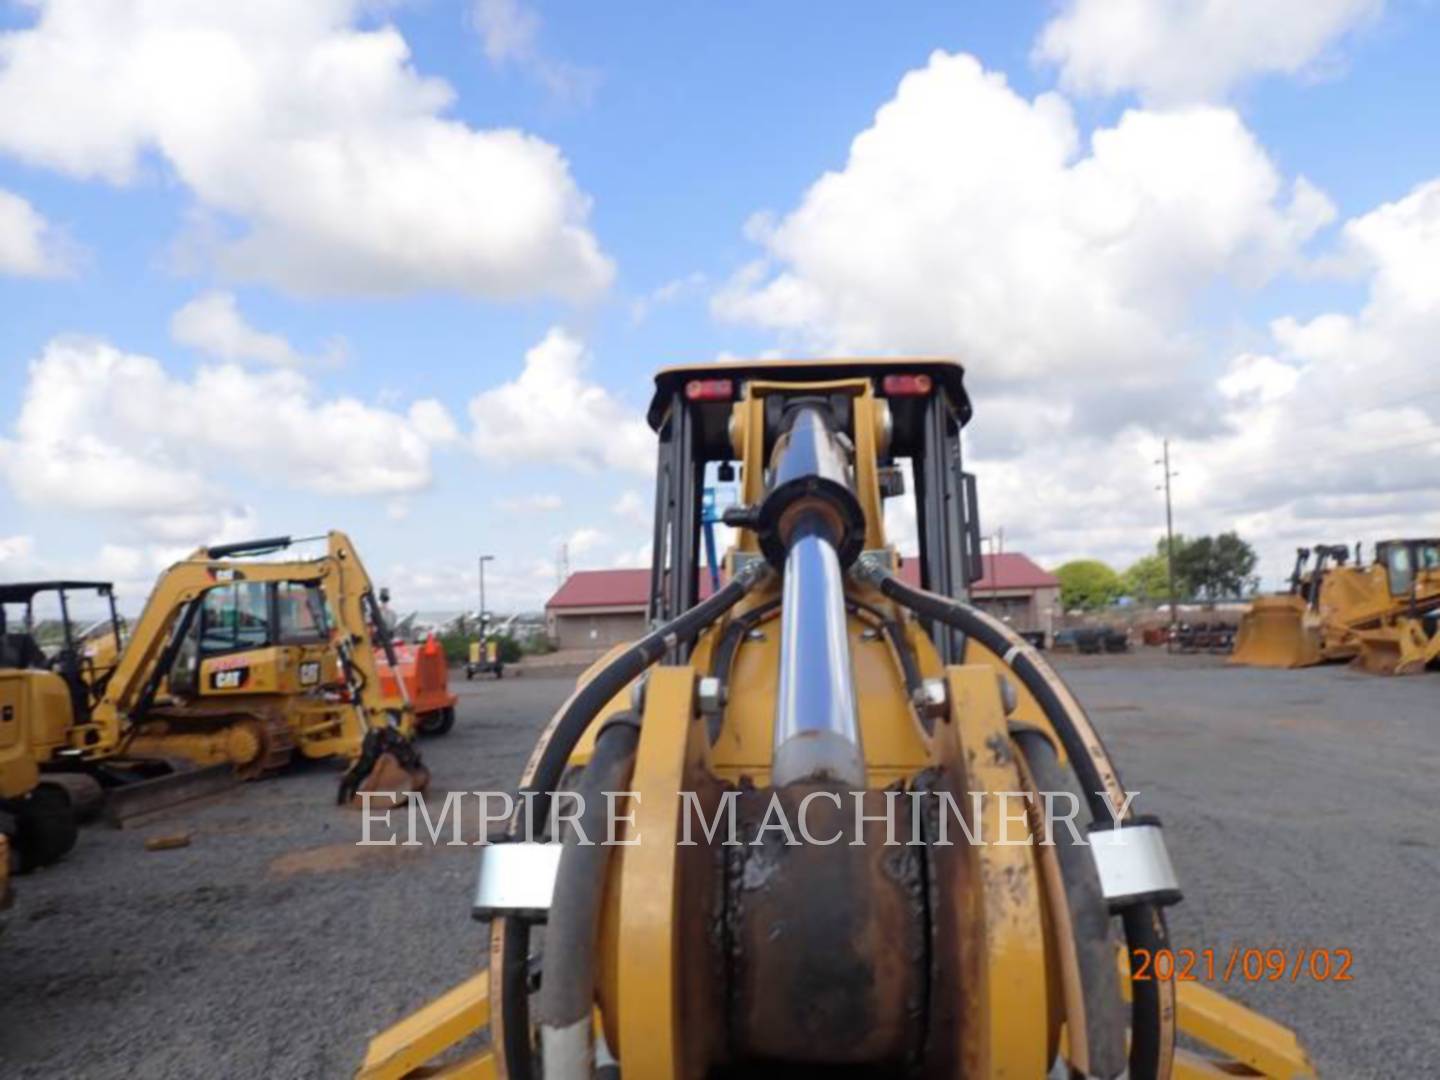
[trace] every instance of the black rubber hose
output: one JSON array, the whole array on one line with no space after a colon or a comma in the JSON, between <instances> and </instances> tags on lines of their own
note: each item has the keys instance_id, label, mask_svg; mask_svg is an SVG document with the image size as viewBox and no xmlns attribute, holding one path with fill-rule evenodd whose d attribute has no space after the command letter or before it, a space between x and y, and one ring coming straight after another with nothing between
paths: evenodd
<instances>
[{"instance_id":1,"label":"black rubber hose","mask_svg":"<svg viewBox=\"0 0 1440 1080\"><path fill-rule=\"evenodd\" d=\"M940 621L974 639L1002 659L1034 697L1055 728L1079 780L1092 816L1099 821L1111 820L1110 804L1105 800L1106 791L1120 789L1119 778L1110 767L1110 783L1094 759L1108 757L1096 734L1089 740L1078 731L1069 708L1060 696L1061 680L1034 653L1034 648L1003 624L969 605L906 585L887 570L865 559L855 565L863 580L878 587L883 594L925 618Z\"/></svg>"},{"instance_id":2,"label":"black rubber hose","mask_svg":"<svg viewBox=\"0 0 1440 1080\"><path fill-rule=\"evenodd\" d=\"M596 977L596 946L607 870L612 848L603 842L607 837L609 802L605 793L626 790L633 768L640 730L632 714L609 721L598 735L590 762L581 770L574 790L580 801L578 828L567 828L545 932L545 962L536 1015L542 1025L563 1030L588 1019L592 1010Z\"/></svg>"},{"instance_id":3,"label":"black rubber hose","mask_svg":"<svg viewBox=\"0 0 1440 1080\"><path fill-rule=\"evenodd\" d=\"M548 816L550 793L558 783L573 749L593 719L610 700L678 643L690 641L733 606L770 573L769 566L757 558L740 571L719 591L644 637L623 652L574 693L552 723L539 759L520 794L533 793L535 810L544 821Z\"/></svg>"},{"instance_id":4,"label":"black rubber hose","mask_svg":"<svg viewBox=\"0 0 1440 1080\"><path fill-rule=\"evenodd\" d=\"M631 646L572 695L543 736L543 746L522 792L533 792L540 821L548 819L550 794L559 784L574 746L599 711L621 690L680 641L690 641L770 574L768 564L756 559L733 577L722 589ZM500 974L500 1003L504 1018L504 1053L509 1074L514 1080L528 1080L533 1074L529 1018L528 923L512 916L501 921L505 967ZM523 822L518 815L511 820L509 834L518 836Z\"/></svg>"},{"instance_id":5,"label":"black rubber hose","mask_svg":"<svg viewBox=\"0 0 1440 1080\"><path fill-rule=\"evenodd\" d=\"M916 659L900 623L880 609L866 602L850 599L846 604L853 610L869 614L889 640L899 662L908 695L913 699L923 686L923 678Z\"/></svg>"},{"instance_id":6,"label":"black rubber hose","mask_svg":"<svg viewBox=\"0 0 1440 1080\"><path fill-rule=\"evenodd\" d=\"M1125 908L1122 913L1125 936L1132 960L1140 952L1152 959L1151 978L1132 981L1130 1076L1142 1080L1169 1075L1173 1058L1175 1014L1174 982L1154 977L1154 959L1170 948L1168 930L1162 909L1154 903L1140 903Z\"/></svg>"},{"instance_id":7,"label":"black rubber hose","mask_svg":"<svg viewBox=\"0 0 1440 1080\"><path fill-rule=\"evenodd\" d=\"M1083 995L1083 1023L1088 1056L1085 1075L1106 1078L1120 1076L1126 1065L1123 1003L1110 933L1110 915L1094 861L1080 837L1068 828L1057 828L1052 837L1063 882L1075 954ZM1068 791L1067 780L1050 739L1036 728L1012 730L1012 738L1020 750L1038 792ZM1072 1029L1080 1018L1066 1017Z\"/></svg>"},{"instance_id":8,"label":"black rubber hose","mask_svg":"<svg viewBox=\"0 0 1440 1080\"><path fill-rule=\"evenodd\" d=\"M1035 698L1061 740L1096 822L1110 822L1114 813L1105 793L1110 792L1116 807L1125 805L1123 787L1101 740L1060 679L1027 642L1006 625L967 604L905 585L878 561L861 558L851 570L858 579L881 590L882 594L924 617L934 619L963 632L1002 659ZM1133 1080L1162 1080L1169 1075L1175 1036L1174 984L1166 979L1132 980L1130 1076ZM1124 912L1125 939L1132 959L1141 951L1164 946L1168 939L1160 908L1150 903L1137 903ZM1134 815L1128 809L1124 821Z\"/></svg>"}]
</instances>

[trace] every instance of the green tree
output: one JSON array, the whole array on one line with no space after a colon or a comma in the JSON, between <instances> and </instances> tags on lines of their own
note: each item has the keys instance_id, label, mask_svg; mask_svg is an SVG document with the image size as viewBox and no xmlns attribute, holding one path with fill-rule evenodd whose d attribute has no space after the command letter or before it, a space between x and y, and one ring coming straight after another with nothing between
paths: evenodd
<instances>
[{"instance_id":1,"label":"green tree","mask_svg":"<svg viewBox=\"0 0 1440 1080\"><path fill-rule=\"evenodd\" d=\"M1122 583L1126 594L1143 603L1168 603L1170 598L1168 561L1163 551L1139 558L1125 570L1122 576Z\"/></svg>"},{"instance_id":2,"label":"green tree","mask_svg":"<svg viewBox=\"0 0 1440 1080\"><path fill-rule=\"evenodd\" d=\"M1107 606L1123 593L1123 586L1119 574L1100 560L1083 559L1068 562L1057 569L1054 574L1060 580L1062 605L1066 609L1095 610Z\"/></svg>"},{"instance_id":3,"label":"green tree","mask_svg":"<svg viewBox=\"0 0 1440 1080\"><path fill-rule=\"evenodd\" d=\"M1212 601L1228 597L1236 597L1255 590L1254 570L1258 560L1254 548L1232 531L1214 537L1204 536L1181 543L1177 537L1176 550L1177 587L1182 593ZM1179 580L1183 580L1184 586L1180 587Z\"/></svg>"}]
</instances>

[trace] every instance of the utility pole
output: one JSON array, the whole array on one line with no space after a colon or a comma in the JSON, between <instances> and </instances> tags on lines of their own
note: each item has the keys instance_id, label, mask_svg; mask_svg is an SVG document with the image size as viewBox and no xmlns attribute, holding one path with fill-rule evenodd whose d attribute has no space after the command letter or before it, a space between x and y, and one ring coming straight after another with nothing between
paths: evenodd
<instances>
[{"instance_id":1,"label":"utility pole","mask_svg":"<svg viewBox=\"0 0 1440 1080\"><path fill-rule=\"evenodd\" d=\"M1171 485L1171 479L1178 474L1170 469L1169 440L1165 439L1163 443L1163 457L1154 463L1163 466L1164 477L1163 490L1165 494L1166 517L1167 557L1168 587L1170 603L1170 624L1167 639L1167 651L1173 652L1174 639L1178 626L1175 569L1175 553ZM1159 485L1155 490L1162 490Z\"/></svg>"},{"instance_id":2,"label":"utility pole","mask_svg":"<svg viewBox=\"0 0 1440 1080\"><path fill-rule=\"evenodd\" d=\"M479 576L479 612L478 616L479 628L479 636L483 643L485 637L486 625L485 576L485 563L494 559L494 555L481 555L478 560Z\"/></svg>"}]
</instances>

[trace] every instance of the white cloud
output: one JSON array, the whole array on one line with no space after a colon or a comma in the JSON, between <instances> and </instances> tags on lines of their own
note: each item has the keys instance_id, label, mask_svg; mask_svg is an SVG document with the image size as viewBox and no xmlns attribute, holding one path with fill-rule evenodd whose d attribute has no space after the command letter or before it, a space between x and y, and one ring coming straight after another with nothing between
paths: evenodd
<instances>
[{"instance_id":1,"label":"white cloud","mask_svg":"<svg viewBox=\"0 0 1440 1080\"><path fill-rule=\"evenodd\" d=\"M1271 73L1298 74L1326 61L1329 48L1384 9L1382 0L1067 0L1061 12L1043 28L1035 48L1035 59L1057 65L1062 86L1079 93L1107 95L1136 89L1145 99L1168 103L1219 99L1247 79Z\"/></svg>"},{"instance_id":2,"label":"white cloud","mask_svg":"<svg viewBox=\"0 0 1440 1080\"><path fill-rule=\"evenodd\" d=\"M68 238L48 222L26 199L0 188L0 274L28 277L52 277L63 276L71 271L75 256Z\"/></svg>"},{"instance_id":3,"label":"white cloud","mask_svg":"<svg viewBox=\"0 0 1440 1080\"><path fill-rule=\"evenodd\" d=\"M1172 439L1177 529L1193 534L1236 528L1261 551L1263 571L1272 587L1288 572L1296 546L1361 541L1440 534L1440 379L1433 362L1433 343L1440 335L1440 302L1434 269L1440 259L1440 179L1347 223L1343 231L1357 264L1369 266L1368 298L1357 312L1325 312L1304 321L1285 316L1271 323L1271 353L1242 353L1214 380L1213 391L1223 404L1226 427L1211 436ZM1135 423L1111 439L1080 438L1034 443L1013 460L971 460L980 475L982 521L987 530L1003 524L1012 545L1052 562L1087 553L1124 563L1146 550L1163 528L1163 503L1157 491L1159 434ZM994 422L982 398L971 430L977 432Z\"/></svg>"},{"instance_id":4,"label":"white cloud","mask_svg":"<svg viewBox=\"0 0 1440 1080\"><path fill-rule=\"evenodd\" d=\"M650 524L653 508L650 502L638 490L630 489L623 492L612 506L612 512L629 524L647 528Z\"/></svg>"},{"instance_id":5,"label":"white cloud","mask_svg":"<svg viewBox=\"0 0 1440 1080\"><path fill-rule=\"evenodd\" d=\"M100 340L56 339L31 364L13 436L0 440L0 471L20 499L39 506L125 513L154 535L190 534L202 520L210 532L249 513L234 510L225 469L263 485L340 495L401 494L424 488L430 481L430 438L407 416L344 397L322 399L300 373L280 368L256 372L233 365L202 367L191 378L175 377L153 358L123 352Z\"/></svg>"},{"instance_id":6,"label":"white cloud","mask_svg":"<svg viewBox=\"0 0 1440 1080\"><path fill-rule=\"evenodd\" d=\"M583 343L560 328L552 328L542 341L526 352L524 369L515 380L485 391L472 398L467 409L473 423L472 443L477 453L489 460L503 463L532 462L561 465L591 471L608 468L647 472L653 467L654 438L641 415L602 387L585 379L588 357Z\"/></svg>"},{"instance_id":7,"label":"white cloud","mask_svg":"<svg viewBox=\"0 0 1440 1080\"><path fill-rule=\"evenodd\" d=\"M229 291L211 290L188 302L171 316L170 335L176 342L225 360L253 360L280 366L300 366L310 361L332 366L344 361L345 348L342 342L334 341L323 356L314 358L304 356L282 335L260 330L250 325L239 311L235 295Z\"/></svg>"},{"instance_id":8,"label":"white cloud","mask_svg":"<svg viewBox=\"0 0 1440 1080\"><path fill-rule=\"evenodd\" d=\"M391 24L362 30L355 22L370 5L359 0L210 2L180 5L42 0L34 26L0 35L0 150L73 176L129 184L152 172L156 161L194 194L204 226L191 241L230 274L312 294L396 294L436 288L499 299L551 294L574 299L590 298L609 284L614 270L587 225L589 205L556 147L514 129L479 130L444 115L455 97L448 84L415 71L406 41Z\"/></svg>"},{"instance_id":9,"label":"white cloud","mask_svg":"<svg viewBox=\"0 0 1440 1080\"><path fill-rule=\"evenodd\" d=\"M854 140L845 167L815 181L797 208L777 222L751 223L765 256L739 273L713 301L717 315L772 328L814 350L856 353L942 353L963 357L992 393L1038 392L1055 400L1104 396L1103 409L1077 413L1086 424L1123 409L1125 394L1168 379L1199 352L1193 339L1176 329L1198 293L1223 275L1243 284L1262 281L1298 260L1297 247L1334 215L1327 198L1302 179L1287 185L1252 134L1232 111L1204 106L1164 113L1130 110L1112 127L1097 130L1084 149L1068 104L1054 93L1026 100L970 56L936 53L925 68L909 73L870 127ZM1122 414L1103 421L1112 430L1123 422Z\"/></svg>"},{"instance_id":10,"label":"white cloud","mask_svg":"<svg viewBox=\"0 0 1440 1080\"><path fill-rule=\"evenodd\" d=\"M967 465L979 474L982 526L1049 564L1084 554L1123 564L1152 549L1165 524L1156 459L1167 436L1176 462L1176 527L1190 534L1237 528L1260 548L1272 583L1288 570L1296 544L1440 532L1440 375L1434 374L1433 343L1440 338L1440 179L1348 223L1340 232L1343 263L1369 285L1360 310L1274 319L1269 335L1224 364L1194 329L1195 301L1224 280L1241 289L1310 266L1305 244L1335 213L1325 196L1301 178L1287 181L1233 110L1211 106L1129 111L1083 144L1066 100L1051 93L1026 101L970 58L939 55L911 75L854 142L844 168L818 178L792 213L756 216L747 230L764 252L714 299L717 314L773 329L782 340L821 353L955 354L966 362L977 411L966 437ZM887 523L903 546L914 534L912 516L896 503Z\"/></svg>"},{"instance_id":11,"label":"white cloud","mask_svg":"<svg viewBox=\"0 0 1440 1080\"><path fill-rule=\"evenodd\" d=\"M633 323L638 324L644 322L655 309L675 303L682 299L700 292L706 285L708 280L705 274L696 271L689 274L666 282L633 301L631 305L631 318Z\"/></svg>"},{"instance_id":12,"label":"white cloud","mask_svg":"<svg viewBox=\"0 0 1440 1080\"><path fill-rule=\"evenodd\" d=\"M475 0L472 10L474 23L481 36L487 59L497 64L526 59L535 53L540 27L540 18L532 9L516 0Z\"/></svg>"},{"instance_id":13,"label":"white cloud","mask_svg":"<svg viewBox=\"0 0 1440 1080\"><path fill-rule=\"evenodd\" d=\"M471 10L473 24L480 37L488 61L498 67L515 66L529 73L558 98L588 100L599 82L596 72L557 61L543 54L539 47L541 19L531 6L519 0L474 0Z\"/></svg>"},{"instance_id":14,"label":"white cloud","mask_svg":"<svg viewBox=\"0 0 1440 1080\"><path fill-rule=\"evenodd\" d=\"M0 537L0 567L8 576L15 572L13 568L26 565L33 556L35 546L33 536L21 534L12 536Z\"/></svg>"},{"instance_id":15,"label":"white cloud","mask_svg":"<svg viewBox=\"0 0 1440 1080\"><path fill-rule=\"evenodd\" d=\"M564 540L569 557L573 560L583 560L601 547L609 543L611 538L606 532L592 527L582 527L571 532Z\"/></svg>"}]
</instances>

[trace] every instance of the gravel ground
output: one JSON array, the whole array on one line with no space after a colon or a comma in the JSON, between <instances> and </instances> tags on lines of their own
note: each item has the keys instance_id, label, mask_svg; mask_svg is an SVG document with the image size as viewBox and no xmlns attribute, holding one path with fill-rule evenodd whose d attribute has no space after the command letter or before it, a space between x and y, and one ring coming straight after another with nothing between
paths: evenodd
<instances>
[{"instance_id":1,"label":"gravel ground","mask_svg":"<svg viewBox=\"0 0 1440 1080\"><path fill-rule=\"evenodd\" d=\"M356 848L360 815L331 807L336 770L313 767L180 810L140 830L86 829L75 852L57 867L22 878L0 949L0 1074L9 1077L337 1077L352 1074L369 1036L470 973L484 954L482 930L466 917L474 860L471 848ZM1440 715L1435 678L1379 680L1335 668L1286 673L1229 669L1211 659L1153 656L1060 659L1061 667L1104 734L1143 810L1162 816L1187 899L1171 916L1176 945L1200 949L1330 947L1354 951L1351 983L1231 983L1227 992L1298 1029L1325 1076L1430 1076L1440 1056L1440 969L1425 952L1440 916L1435 784L1440 772ZM569 676L460 683L460 720L450 735L424 744L438 797L448 790L503 789L515 783L539 727L571 689ZM147 853L146 836L189 831L189 847Z\"/></svg>"},{"instance_id":2,"label":"gravel ground","mask_svg":"<svg viewBox=\"0 0 1440 1080\"><path fill-rule=\"evenodd\" d=\"M1233 982L1217 988L1297 1030L1323 1077L1435 1077L1440 1064L1440 967L1428 951L1440 924L1440 796L1440 676L1381 679L1338 666L1292 671L1229 668L1217 659L1160 656L1106 661L1063 657L1062 673L1092 714L1141 809L1161 816L1186 899L1170 915L1175 945L1228 956L1231 948L1347 948L1353 952L1352 982Z\"/></svg>"}]
</instances>

